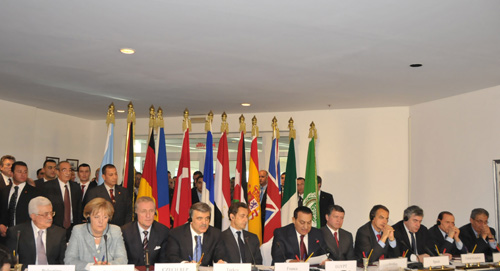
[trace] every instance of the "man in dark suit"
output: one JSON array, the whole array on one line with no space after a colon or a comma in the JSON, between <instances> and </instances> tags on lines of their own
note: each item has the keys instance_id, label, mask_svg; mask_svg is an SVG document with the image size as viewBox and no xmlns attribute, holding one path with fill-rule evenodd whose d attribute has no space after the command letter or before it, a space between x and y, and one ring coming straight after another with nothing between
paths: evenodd
<instances>
[{"instance_id":1,"label":"man in dark suit","mask_svg":"<svg viewBox=\"0 0 500 271\"><path fill-rule=\"evenodd\" d=\"M333 195L324 191L320 190L322 186L322 178L319 176L317 176L318 191L320 211L320 223L321 227L325 226L326 224L326 216L329 212L329 206L334 205L334 202Z\"/></svg>"},{"instance_id":2,"label":"man in dark suit","mask_svg":"<svg viewBox=\"0 0 500 271\"><path fill-rule=\"evenodd\" d=\"M466 253L466 249L463 243L460 239L459 235L460 231L455 225L455 219L452 213L447 211L444 211L439 214L435 225L429 229L429 233L430 243L435 245L439 248L439 253L450 257L450 260L453 255L460 255L458 254Z\"/></svg>"},{"instance_id":3,"label":"man in dark suit","mask_svg":"<svg viewBox=\"0 0 500 271\"><path fill-rule=\"evenodd\" d=\"M327 225L321 228L322 233L329 253L329 257L333 260L341 261L346 260L356 260L356 257L354 253L354 249L353 238L351 233L341 228L343 224L345 212L341 206L335 205L330 205L328 209L329 211L327 215L326 214Z\"/></svg>"},{"instance_id":4,"label":"man in dark suit","mask_svg":"<svg viewBox=\"0 0 500 271\"><path fill-rule=\"evenodd\" d=\"M395 232L394 234L398 244L400 256L404 252L408 250L408 253L405 255L409 261L416 262L423 262L423 258L431 256L435 256L435 251L433 245L430 244L430 240L427 228L421 224L424 215L423 211L420 207L413 205L404 210L403 220L400 221L393 226Z\"/></svg>"},{"instance_id":5,"label":"man in dark suit","mask_svg":"<svg viewBox=\"0 0 500 271\"><path fill-rule=\"evenodd\" d=\"M298 258L302 261L306 259L313 253L315 257L326 253L324 239L321 230L312 227L312 212L308 207L302 206L296 208L294 211L293 223L283 227L275 229L272 247L272 253L273 263L280 262L284 262L287 260L297 261L296 258Z\"/></svg>"},{"instance_id":6,"label":"man in dark suit","mask_svg":"<svg viewBox=\"0 0 500 271\"><path fill-rule=\"evenodd\" d=\"M126 224L122 227L122 231L128 258L128 263L137 266L145 266L145 248L147 246L150 266L156 263L163 263L167 261L166 256L167 240L169 232L168 228L162 224L155 221L154 218L156 210L156 206L154 201L152 198L144 196L137 199L135 203L135 212L137 215L137 220Z\"/></svg>"},{"instance_id":7,"label":"man in dark suit","mask_svg":"<svg viewBox=\"0 0 500 271\"><path fill-rule=\"evenodd\" d=\"M13 162L11 169L13 173L12 178L13 184L5 189L1 190L0 197L0 208L1 212L0 221L0 235L5 236L8 227L11 227L25 222L30 220L28 209L28 202L39 195L39 191L35 188L27 184L28 174L28 169L27 164L21 161Z\"/></svg>"},{"instance_id":8,"label":"man in dark suit","mask_svg":"<svg viewBox=\"0 0 500 271\"><path fill-rule=\"evenodd\" d=\"M41 190L42 195L49 199L52 203L55 214L53 221L54 224L67 230L68 240L73 226L82 222L82 210L81 191L77 183L70 181L72 169L68 161L61 161L56 167L56 171L58 178L47 182L43 186Z\"/></svg>"},{"instance_id":9,"label":"man in dark suit","mask_svg":"<svg viewBox=\"0 0 500 271\"><path fill-rule=\"evenodd\" d=\"M205 203L199 202L192 205L189 212L191 222L175 228L170 231L168 240L167 253L167 262L174 263L178 263L183 261L196 262L200 261L201 256L204 255L201 262L201 266L208 266L213 264L222 262L222 254L223 249L220 243L220 230L209 225L210 224L211 208Z\"/></svg>"},{"instance_id":10,"label":"man in dark suit","mask_svg":"<svg viewBox=\"0 0 500 271\"><path fill-rule=\"evenodd\" d=\"M368 256L373 248L373 251L370 259L370 263L386 258L394 258L400 256L399 252L394 234L394 229L388 224L389 216L389 210L384 205L374 205L369 214L370 221L360 227L357 231L355 241L355 254L357 259L361 259Z\"/></svg>"},{"instance_id":11,"label":"man in dark suit","mask_svg":"<svg viewBox=\"0 0 500 271\"><path fill-rule=\"evenodd\" d=\"M195 186L191 189L191 193L192 203L193 204L201 201L202 190L203 186L203 175L204 174L200 173L193 177L195 178L194 181Z\"/></svg>"},{"instance_id":12,"label":"man in dark suit","mask_svg":"<svg viewBox=\"0 0 500 271\"><path fill-rule=\"evenodd\" d=\"M35 186L40 190L43 185L47 182L51 180L53 180L57 178L56 171L57 163L53 160L49 159L44 161L43 165L44 177L40 178L35 181Z\"/></svg>"},{"instance_id":13,"label":"man in dark suit","mask_svg":"<svg viewBox=\"0 0 500 271\"><path fill-rule=\"evenodd\" d=\"M474 253L485 253L486 259L487 261L491 261L493 252L498 252L497 248L497 242L495 238L495 230L488 225L489 212L482 208L477 208L472 210L470 217L470 223L461 227L459 236L466 248L468 252L472 252L476 248Z\"/></svg>"},{"instance_id":14,"label":"man in dark suit","mask_svg":"<svg viewBox=\"0 0 500 271\"><path fill-rule=\"evenodd\" d=\"M11 168L12 164L16 161L14 156L9 155L5 155L0 158L0 189L2 189L10 185L12 181L12 173Z\"/></svg>"},{"instance_id":15,"label":"man in dark suit","mask_svg":"<svg viewBox=\"0 0 500 271\"><path fill-rule=\"evenodd\" d=\"M64 258L66 247L66 232L63 228L53 225L52 221L53 213L52 204L47 198L38 196L29 202L30 216L31 220L15 226L8 229L7 236L7 245L10 251L16 250L16 255L19 255L19 261L23 266L39 264L64 264ZM19 243L17 240L19 237Z\"/></svg>"},{"instance_id":16,"label":"man in dark suit","mask_svg":"<svg viewBox=\"0 0 500 271\"><path fill-rule=\"evenodd\" d=\"M111 164L108 164L102 167L104 183L98 186L87 192L87 194L84 200L85 204L95 198L100 197L105 199L109 201L113 204L115 211L110 223L115 225L122 226L127 223L132 221L132 201L126 188L116 185L118 180L118 176L117 171L115 166Z\"/></svg>"},{"instance_id":17,"label":"man in dark suit","mask_svg":"<svg viewBox=\"0 0 500 271\"><path fill-rule=\"evenodd\" d=\"M79 186L81 187L82 195L82 202L85 197L85 194L91 189L97 186L97 181L90 181L90 177L91 171L90 165L86 164L87 163L83 163L78 166L77 172L79 180Z\"/></svg>"},{"instance_id":18,"label":"man in dark suit","mask_svg":"<svg viewBox=\"0 0 500 271\"><path fill-rule=\"evenodd\" d=\"M264 233L264 229L266 217L266 213L267 195L268 175L268 172L265 170L260 170L259 173L260 193L260 199L262 227L262 233Z\"/></svg>"},{"instance_id":19,"label":"man in dark suit","mask_svg":"<svg viewBox=\"0 0 500 271\"><path fill-rule=\"evenodd\" d=\"M248 222L248 206L244 203L240 202L236 202L231 204L228 211L228 216L231 222L230 227L221 233L221 241L224 249L223 260L228 263L251 263L255 265L262 265L262 258L260 250L260 243L258 237L254 234L244 230Z\"/></svg>"}]
</instances>

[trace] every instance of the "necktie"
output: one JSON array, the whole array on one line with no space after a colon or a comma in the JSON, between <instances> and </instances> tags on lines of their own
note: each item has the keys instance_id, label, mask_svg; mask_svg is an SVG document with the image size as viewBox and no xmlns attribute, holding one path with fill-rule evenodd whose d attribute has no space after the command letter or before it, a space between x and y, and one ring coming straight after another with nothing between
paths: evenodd
<instances>
[{"instance_id":1,"label":"necktie","mask_svg":"<svg viewBox=\"0 0 500 271\"><path fill-rule=\"evenodd\" d=\"M115 199L114 195L113 191L114 193L113 189L109 189L110 193L110 197L113 204L115 203Z\"/></svg>"},{"instance_id":2,"label":"necktie","mask_svg":"<svg viewBox=\"0 0 500 271\"><path fill-rule=\"evenodd\" d=\"M145 252L148 247L148 231L143 231L144 236L143 243L143 248ZM144 252L144 257L146 257L146 255ZM147 262L145 258L144 260L146 262Z\"/></svg>"},{"instance_id":3,"label":"necktie","mask_svg":"<svg viewBox=\"0 0 500 271\"><path fill-rule=\"evenodd\" d=\"M300 255L301 253L300 257L303 261L304 260L306 259L307 251L305 244L303 238L304 240L304 235L300 235Z\"/></svg>"},{"instance_id":4,"label":"necktie","mask_svg":"<svg viewBox=\"0 0 500 271\"><path fill-rule=\"evenodd\" d=\"M11 197L8 208L9 216L9 226L14 226L15 224L16 206L18 195L18 191L19 187L15 185L14 190L15 190Z\"/></svg>"},{"instance_id":5,"label":"necktie","mask_svg":"<svg viewBox=\"0 0 500 271\"><path fill-rule=\"evenodd\" d=\"M238 247L239 245L241 263L244 263L246 259L245 256L244 242L243 241L241 237L241 231L237 231L238 239Z\"/></svg>"},{"instance_id":6,"label":"necktie","mask_svg":"<svg viewBox=\"0 0 500 271\"><path fill-rule=\"evenodd\" d=\"M377 234L376 236L377 238L377 242L380 241L381 237L381 234ZM385 257L383 254L378 258L381 259L385 259Z\"/></svg>"},{"instance_id":7,"label":"necktie","mask_svg":"<svg viewBox=\"0 0 500 271\"><path fill-rule=\"evenodd\" d=\"M302 196L299 196L298 205L299 207L303 206L303 200Z\"/></svg>"},{"instance_id":8,"label":"necktie","mask_svg":"<svg viewBox=\"0 0 500 271\"><path fill-rule=\"evenodd\" d=\"M8 179L9 183L9 186L12 186L12 179L10 178Z\"/></svg>"},{"instance_id":9,"label":"necktie","mask_svg":"<svg viewBox=\"0 0 500 271\"><path fill-rule=\"evenodd\" d=\"M416 247L416 241L414 235L414 233L412 232L410 232L411 238L411 248L414 253L414 254L418 255L418 253Z\"/></svg>"},{"instance_id":10,"label":"necktie","mask_svg":"<svg viewBox=\"0 0 500 271\"><path fill-rule=\"evenodd\" d=\"M63 226L66 230L67 229L71 226L71 208L69 192L67 185L66 183L65 187L64 200L63 198L64 204L64 215Z\"/></svg>"},{"instance_id":11,"label":"necktie","mask_svg":"<svg viewBox=\"0 0 500 271\"><path fill-rule=\"evenodd\" d=\"M85 185L81 185L81 186L82 200L84 195L85 189Z\"/></svg>"},{"instance_id":12,"label":"necktie","mask_svg":"<svg viewBox=\"0 0 500 271\"><path fill-rule=\"evenodd\" d=\"M334 232L334 236L337 246L337 248L339 248L338 233L336 232Z\"/></svg>"},{"instance_id":13,"label":"necktie","mask_svg":"<svg viewBox=\"0 0 500 271\"><path fill-rule=\"evenodd\" d=\"M202 254L202 246L201 237L200 235L196 235L196 241L195 252L194 259L197 263L200 259Z\"/></svg>"},{"instance_id":14,"label":"necktie","mask_svg":"<svg viewBox=\"0 0 500 271\"><path fill-rule=\"evenodd\" d=\"M48 263L42 237L44 232L43 230L39 230L38 233L38 237L36 243L37 257L38 261L38 265L47 265Z\"/></svg>"}]
</instances>

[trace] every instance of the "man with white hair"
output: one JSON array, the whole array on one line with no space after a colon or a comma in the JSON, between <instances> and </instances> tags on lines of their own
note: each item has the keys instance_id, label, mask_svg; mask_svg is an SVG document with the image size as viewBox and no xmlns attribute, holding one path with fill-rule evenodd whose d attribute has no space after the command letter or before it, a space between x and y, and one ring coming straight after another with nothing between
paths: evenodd
<instances>
[{"instance_id":1,"label":"man with white hair","mask_svg":"<svg viewBox=\"0 0 500 271\"><path fill-rule=\"evenodd\" d=\"M11 227L7 231L7 245L10 251L16 250L16 255L19 255L19 262L25 266L32 265L63 264L66 247L66 231L62 228L52 224L54 214L50 200L44 197L40 196L31 200L28 206L29 213L31 220L27 222Z\"/></svg>"}]
</instances>

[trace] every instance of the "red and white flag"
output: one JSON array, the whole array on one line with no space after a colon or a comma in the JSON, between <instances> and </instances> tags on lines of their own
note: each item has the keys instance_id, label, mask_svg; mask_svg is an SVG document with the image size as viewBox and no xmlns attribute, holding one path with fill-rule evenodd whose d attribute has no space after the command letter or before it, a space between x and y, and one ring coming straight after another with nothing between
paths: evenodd
<instances>
[{"instance_id":1,"label":"red and white flag","mask_svg":"<svg viewBox=\"0 0 500 271\"><path fill-rule=\"evenodd\" d=\"M230 224L228 214L228 210L231 203L230 186L229 159L228 149L227 138L226 132L223 132L219 142L219 146L218 150L215 176L214 193L215 199L214 226L219 229L224 230L228 228Z\"/></svg>"},{"instance_id":2,"label":"red and white flag","mask_svg":"<svg viewBox=\"0 0 500 271\"><path fill-rule=\"evenodd\" d=\"M189 217L189 210L191 206L191 183L190 162L189 139L189 129L186 129L184 134L183 143L180 162L179 164L176 183L171 208L171 212L174 222L173 227L181 226L187 222Z\"/></svg>"}]
</instances>

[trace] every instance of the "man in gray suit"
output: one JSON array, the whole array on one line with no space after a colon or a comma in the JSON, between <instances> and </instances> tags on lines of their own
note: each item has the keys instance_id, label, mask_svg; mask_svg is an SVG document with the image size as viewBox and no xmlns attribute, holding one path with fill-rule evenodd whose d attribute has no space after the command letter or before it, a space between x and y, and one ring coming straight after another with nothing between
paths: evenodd
<instances>
[{"instance_id":1,"label":"man in gray suit","mask_svg":"<svg viewBox=\"0 0 500 271\"><path fill-rule=\"evenodd\" d=\"M351 233L341 228L343 224L345 212L341 206L337 205L332 205L328 207L328 212L325 216L326 218L327 224L321 228L328 251L330 258L334 260L355 260L356 258L354 252L353 238Z\"/></svg>"}]
</instances>

